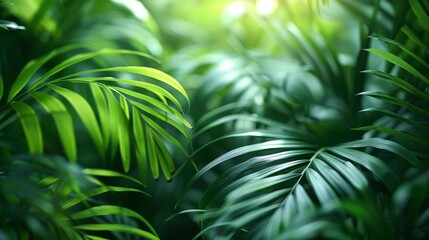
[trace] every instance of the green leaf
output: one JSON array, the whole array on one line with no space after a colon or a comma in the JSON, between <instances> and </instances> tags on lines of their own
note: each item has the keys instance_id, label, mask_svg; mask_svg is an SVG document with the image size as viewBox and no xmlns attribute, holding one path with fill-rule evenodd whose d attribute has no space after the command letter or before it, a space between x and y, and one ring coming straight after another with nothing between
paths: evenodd
<instances>
[{"instance_id":1,"label":"green leaf","mask_svg":"<svg viewBox=\"0 0 429 240\"><path fill-rule=\"evenodd\" d=\"M31 91L41 84L50 77L64 69L76 64L95 57L102 55L124 54L128 54L141 56L157 61L152 57L144 53L128 50L102 49L102 50L95 52L84 53L75 55L65 60L57 65L51 69L37 80L30 88ZM90 72L98 72L103 70L101 69L97 69L93 70L88 71Z\"/></svg>"},{"instance_id":2,"label":"green leaf","mask_svg":"<svg viewBox=\"0 0 429 240\"><path fill-rule=\"evenodd\" d=\"M163 122L168 124L172 126L178 130L185 136L189 139L188 134L184 126L177 122L173 119L156 111L152 108L138 102L131 100L130 99L131 104L143 111L153 116ZM149 117L145 117L145 121L149 124L153 122L154 124L154 121L149 121Z\"/></svg>"},{"instance_id":3,"label":"green leaf","mask_svg":"<svg viewBox=\"0 0 429 240\"><path fill-rule=\"evenodd\" d=\"M429 148L429 142L424 139L425 138L418 137L406 132L401 131L386 127L382 126L366 126L362 127L356 128L353 130L364 131L369 131L373 130L377 131L384 132L390 135L400 137L401 139L408 140L421 145L425 147L425 148ZM415 157L408 160L413 165L419 168L423 168L421 162L419 165L419 162Z\"/></svg>"},{"instance_id":4,"label":"green leaf","mask_svg":"<svg viewBox=\"0 0 429 240\"><path fill-rule=\"evenodd\" d=\"M141 115L143 119L146 123L149 126L155 131L161 135L161 136L169 141L179 148L183 154L184 153L186 156L190 156L186 150L181 142L179 142L178 137L169 133L165 128L161 126L157 123L149 118L144 116L145 115ZM187 141L190 142L190 137L188 133L182 128L180 132L184 135Z\"/></svg>"},{"instance_id":5,"label":"green leaf","mask_svg":"<svg viewBox=\"0 0 429 240\"><path fill-rule=\"evenodd\" d=\"M365 70L367 71L362 71L363 73L367 73L375 76L379 78L392 83L408 92L417 96L427 101L429 101L429 96L425 93L410 83L396 76L383 72L375 70Z\"/></svg>"},{"instance_id":6,"label":"green leaf","mask_svg":"<svg viewBox=\"0 0 429 240\"><path fill-rule=\"evenodd\" d=\"M146 187L146 185L140 181L130 176L129 175L114 171L103 169L91 169L87 168L83 170L84 173L89 175L107 177L118 177L127 179L136 183L144 187Z\"/></svg>"},{"instance_id":7,"label":"green leaf","mask_svg":"<svg viewBox=\"0 0 429 240\"><path fill-rule=\"evenodd\" d=\"M105 152L107 150L111 135L110 120L108 105L105 95L103 94L102 87L97 83L91 83L90 86L92 94L94 98L95 103L97 107L98 115L102 133L103 134L104 144L103 148Z\"/></svg>"},{"instance_id":8,"label":"green leaf","mask_svg":"<svg viewBox=\"0 0 429 240\"><path fill-rule=\"evenodd\" d=\"M407 26L403 26L401 29L403 33L407 36L422 49L427 53L429 53L429 48L426 44L422 42L415 32L410 28Z\"/></svg>"},{"instance_id":9,"label":"green leaf","mask_svg":"<svg viewBox=\"0 0 429 240\"><path fill-rule=\"evenodd\" d=\"M154 141L157 146L158 152L157 154L160 165L164 175L168 181L171 180L171 175L175 170L174 162L173 161L169 152L160 138L155 134L153 134Z\"/></svg>"},{"instance_id":10,"label":"green leaf","mask_svg":"<svg viewBox=\"0 0 429 240\"><path fill-rule=\"evenodd\" d=\"M2 99L4 90L4 85L2 76L0 73L0 101Z\"/></svg>"},{"instance_id":11,"label":"green leaf","mask_svg":"<svg viewBox=\"0 0 429 240\"><path fill-rule=\"evenodd\" d=\"M16 80L10 89L8 98L7 103L11 102L16 95L25 87L39 68L51 59L59 55L73 50L81 47L83 45L71 45L56 49L52 51L48 54L40 58L28 62L18 76Z\"/></svg>"},{"instance_id":12,"label":"green leaf","mask_svg":"<svg viewBox=\"0 0 429 240\"><path fill-rule=\"evenodd\" d=\"M376 39L380 40L398 47L413 58L416 62L418 62L424 66L425 68L429 68L429 64L425 62L425 60L415 54L413 50L409 49L408 48L408 47L394 40L390 39L378 34L373 34L375 35L370 36Z\"/></svg>"},{"instance_id":13,"label":"green leaf","mask_svg":"<svg viewBox=\"0 0 429 240\"><path fill-rule=\"evenodd\" d=\"M107 86L103 85L102 84L102 89L103 89L107 100L108 112L108 126L110 145L110 154L112 158L114 158L119 144L119 132L118 128L119 124L119 116L121 112L119 108L115 97L112 90Z\"/></svg>"},{"instance_id":14,"label":"green leaf","mask_svg":"<svg viewBox=\"0 0 429 240\"><path fill-rule=\"evenodd\" d=\"M335 199L338 199L338 197L335 193L335 192L332 188L318 172L312 169L308 169L306 172L306 175L315 192L319 202L323 203L334 202Z\"/></svg>"},{"instance_id":15,"label":"green leaf","mask_svg":"<svg viewBox=\"0 0 429 240\"><path fill-rule=\"evenodd\" d=\"M428 14L418 0L410 0L409 2L412 10L417 17L419 24L423 27L426 32L426 34L429 34L429 16Z\"/></svg>"},{"instance_id":16,"label":"green leaf","mask_svg":"<svg viewBox=\"0 0 429 240\"><path fill-rule=\"evenodd\" d=\"M155 179L158 179L159 177L159 172L158 157L158 153L156 149L156 147L157 147L153 136L154 134L151 128L147 127L146 129L145 127L146 139L148 153L148 157L152 174Z\"/></svg>"},{"instance_id":17,"label":"green leaf","mask_svg":"<svg viewBox=\"0 0 429 240\"><path fill-rule=\"evenodd\" d=\"M158 236L155 230L151 225L146 219L136 212L127 208L117 206L109 205L105 205L101 206L98 206L87 209L74 213L70 216L73 220L77 220L87 218L92 218L97 216L108 215L117 214L123 216L127 216L135 218L139 220L143 223L149 228L151 232L157 236Z\"/></svg>"},{"instance_id":18,"label":"green leaf","mask_svg":"<svg viewBox=\"0 0 429 240\"><path fill-rule=\"evenodd\" d=\"M384 93L380 92L370 91L365 92L359 93L359 95L370 96L388 103L403 107L424 117L429 118L429 111L428 111L417 106L407 101L402 100Z\"/></svg>"},{"instance_id":19,"label":"green leaf","mask_svg":"<svg viewBox=\"0 0 429 240\"><path fill-rule=\"evenodd\" d=\"M99 231L106 231L121 232L128 233L136 235L143 237L147 239L156 240L160 239L159 238L151 233L132 226L117 224L84 224L80 225L77 225L73 227L78 230Z\"/></svg>"},{"instance_id":20,"label":"green leaf","mask_svg":"<svg viewBox=\"0 0 429 240\"><path fill-rule=\"evenodd\" d=\"M423 74L416 69L411 65L401 58L387 51L382 50L378 49L368 49L366 50L386 60L387 61L392 63L402 68L419 79L423 81L427 84L429 84L429 79Z\"/></svg>"},{"instance_id":21,"label":"green leaf","mask_svg":"<svg viewBox=\"0 0 429 240\"><path fill-rule=\"evenodd\" d=\"M340 147L330 148L330 151L349 160L366 168L372 173L380 180L381 180L390 191L393 191L398 184L399 181L398 178L390 168L388 165L378 158L374 156L357 150Z\"/></svg>"},{"instance_id":22,"label":"green leaf","mask_svg":"<svg viewBox=\"0 0 429 240\"><path fill-rule=\"evenodd\" d=\"M96 70L91 70L89 71L80 72L52 81L57 82L67 81L80 83L97 82L115 82L120 84L124 84L144 89L149 91L153 93L161 99L166 105L168 104L165 98L171 101L175 106L179 108L179 110L183 112L182 106L178 100L169 92L163 88L154 84L140 81L136 80L124 79L120 79L109 77L96 77L74 78L69 77L84 74L89 74Z\"/></svg>"},{"instance_id":23,"label":"green leaf","mask_svg":"<svg viewBox=\"0 0 429 240\"><path fill-rule=\"evenodd\" d=\"M379 138L372 138L368 139L363 139L350 142L339 145L342 146L350 148L359 148L366 147L375 148L391 152L401 157L405 160L411 163L414 167L421 168L423 167L422 163L419 161L413 153L409 151L404 147L396 142L385 139Z\"/></svg>"},{"instance_id":24,"label":"green leaf","mask_svg":"<svg viewBox=\"0 0 429 240\"><path fill-rule=\"evenodd\" d=\"M118 119L119 120L117 128L118 132L119 140L119 152L121 153L122 163L122 168L123 166L125 172L128 172L130 169L131 156L130 151L131 147L130 142L130 136L128 124L125 113L121 109L118 103L118 110L119 114Z\"/></svg>"},{"instance_id":25,"label":"green leaf","mask_svg":"<svg viewBox=\"0 0 429 240\"><path fill-rule=\"evenodd\" d=\"M96 119L95 115L91 107L87 101L83 97L77 93L68 89L51 84L48 86L57 93L64 97L72 106L75 110L82 121L88 132L94 142L97 149L102 156L104 155L103 148L103 141L99 126Z\"/></svg>"},{"instance_id":26,"label":"green leaf","mask_svg":"<svg viewBox=\"0 0 429 240\"><path fill-rule=\"evenodd\" d=\"M172 87L183 95L187 101L187 102L189 106L189 98L186 92L183 87L182 87L178 81L169 75L159 70L153 68L136 66L127 66L123 67L116 67L100 69L95 69L87 72L95 73L96 72L123 72L132 73L152 78L160 81L163 82Z\"/></svg>"},{"instance_id":27,"label":"green leaf","mask_svg":"<svg viewBox=\"0 0 429 240\"><path fill-rule=\"evenodd\" d=\"M113 87L114 89L119 91L120 92L136 98L151 104L153 107L158 108L163 112L166 114L171 114L178 120L188 128L192 128L192 127L188 121L184 118L183 114L174 108L156 99L132 90L124 88L117 87Z\"/></svg>"},{"instance_id":28,"label":"green leaf","mask_svg":"<svg viewBox=\"0 0 429 240\"><path fill-rule=\"evenodd\" d=\"M145 185L147 183L148 161L147 153L146 149L145 128L143 127L141 119L140 114L136 108L132 106L132 113L133 131L135 139L135 141L134 145L136 149L136 160L138 165L139 173L142 179L142 181Z\"/></svg>"},{"instance_id":29,"label":"green leaf","mask_svg":"<svg viewBox=\"0 0 429 240\"><path fill-rule=\"evenodd\" d=\"M53 117L57 130L59 134L62 145L69 160L76 162L77 158L76 143L73 124L72 119L69 113L63 103L56 98L48 94L41 92L33 92L32 95L43 107Z\"/></svg>"},{"instance_id":30,"label":"green leaf","mask_svg":"<svg viewBox=\"0 0 429 240\"><path fill-rule=\"evenodd\" d=\"M117 131L118 140L119 144L119 148L123 165L124 172L129 172L131 158L130 149L131 149L129 131L128 120L125 113L116 99L112 93L110 93L111 89L105 88L110 112L110 119L112 119L112 123L111 128L112 131ZM116 144L113 141L112 144ZM111 147L116 147L115 145Z\"/></svg>"},{"instance_id":31,"label":"green leaf","mask_svg":"<svg viewBox=\"0 0 429 240\"><path fill-rule=\"evenodd\" d=\"M133 188L126 187L112 186L106 186L102 185L102 186L88 190L77 196L69 199L62 204L62 209L67 209L72 207L82 202L86 201L90 198L104 193L111 192L132 192L139 193L143 194L147 196L151 196L150 195L140 190Z\"/></svg>"},{"instance_id":32,"label":"green leaf","mask_svg":"<svg viewBox=\"0 0 429 240\"><path fill-rule=\"evenodd\" d=\"M35 154L43 154L43 140L41 128L40 123L34 110L30 106L23 102L15 102L11 105L14 108L18 115L24 131L25 136L30 153Z\"/></svg>"}]
</instances>

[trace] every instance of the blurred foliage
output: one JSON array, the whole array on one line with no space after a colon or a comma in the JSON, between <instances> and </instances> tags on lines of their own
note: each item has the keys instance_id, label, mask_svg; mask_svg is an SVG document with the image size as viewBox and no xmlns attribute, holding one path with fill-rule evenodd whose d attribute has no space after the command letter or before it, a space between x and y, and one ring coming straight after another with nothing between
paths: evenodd
<instances>
[{"instance_id":1,"label":"blurred foliage","mask_svg":"<svg viewBox=\"0 0 429 240\"><path fill-rule=\"evenodd\" d=\"M394 239L426 239L429 231L428 188L429 133L428 86L429 5L423 0L395 1L383 0L222 0L216 1L174 0L77 0L1 0L0 5L0 214L1 218L0 239L46 239L62 237L72 239L191 239ZM167 181L157 180L161 174Z\"/></svg>"}]
</instances>

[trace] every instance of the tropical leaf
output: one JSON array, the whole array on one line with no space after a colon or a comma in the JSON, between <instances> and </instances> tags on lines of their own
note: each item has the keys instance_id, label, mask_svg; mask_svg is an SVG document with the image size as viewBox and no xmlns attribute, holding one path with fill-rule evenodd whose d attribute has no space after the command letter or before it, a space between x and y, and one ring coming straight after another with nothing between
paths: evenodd
<instances>
[{"instance_id":1,"label":"tropical leaf","mask_svg":"<svg viewBox=\"0 0 429 240\"><path fill-rule=\"evenodd\" d=\"M14 102L12 106L17 113L20 119L26 138L28 147L30 152L34 154L39 154L43 153L43 140L42 133L40 125L40 121L39 121L35 112L29 105L23 102Z\"/></svg>"},{"instance_id":2,"label":"tropical leaf","mask_svg":"<svg viewBox=\"0 0 429 240\"><path fill-rule=\"evenodd\" d=\"M41 92L34 92L32 95L44 108L47 112L53 116L58 133L59 133L62 145L65 150L67 158L74 162L75 162L77 158L76 143L74 130L71 116L62 102L48 94Z\"/></svg>"},{"instance_id":3,"label":"tropical leaf","mask_svg":"<svg viewBox=\"0 0 429 240\"><path fill-rule=\"evenodd\" d=\"M62 158L41 156L37 157L25 156L13 156L8 160L12 163L2 162L0 166L1 170L2 180L0 180L1 192L4 197L0 198L1 205L0 210L2 217L1 223L3 236L13 239L17 237L27 236L34 239L58 238L71 239L83 239L86 234L85 230L103 229L107 226L111 226L111 230L121 231L154 239L159 239L154 229L144 217L132 210L124 207L113 205L93 205L97 200L95 199L99 194L118 191L137 191L132 188L108 187L92 176L112 176L129 179L135 182L140 182L128 176L111 171L91 169L83 170L75 164L69 163ZM148 231L142 229L138 227L122 225L114 222L102 223L98 222L98 218L109 215L117 215L138 219ZM105 189L96 193L98 194L88 194L97 189L97 185ZM81 224L84 218L88 224Z\"/></svg>"},{"instance_id":4,"label":"tropical leaf","mask_svg":"<svg viewBox=\"0 0 429 240\"><path fill-rule=\"evenodd\" d=\"M100 51L77 54L61 62L42 75L36 77L36 73L53 58L78 49L79 45L72 45L53 51L45 56L30 62L22 71L10 91L8 100L18 112L24 127L31 152L42 153L43 141L34 110L28 105L22 102L18 102L18 99L26 100L28 95L32 95L53 118L66 155L72 162L77 159L77 148L75 144L75 129L72 122L71 113L76 113L100 155L104 157L106 150L110 149L110 158L115 158L117 148L122 162L123 169L126 173L130 168L132 159L138 158L139 165L145 165L144 161L151 161L151 166L160 164L166 179L171 179L171 172L175 169L169 148L166 144L172 144L180 149L184 156L188 155L184 142L190 138L187 129L192 127L184 117L182 101L190 102L184 88L172 77L154 68L129 66L125 67L96 68L82 71L75 71L68 75L61 72L73 68L80 63L99 56L124 54L141 56L153 59L146 54L134 51L105 49ZM86 94L73 90L71 86L83 86L89 88L94 100L89 102ZM138 125L145 126L144 131L150 133L147 141L139 143L141 133L136 131L142 129ZM133 74L138 80L116 78L118 73L127 74ZM139 147L132 153L132 144L146 144L153 145ZM108 74L112 76L89 77L89 75ZM182 135L182 139L173 136L177 131ZM154 166L153 175L157 178L159 174ZM138 129L129 127L133 121ZM152 149L149 151L142 151L142 148ZM149 153L151 157L143 155ZM49 90L56 94L51 95Z\"/></svg>"},{"instance_id":5,"label":"tropical leaf","mask_svg":"<svg viewBox=\"0 0 429 240\"><path fill-rule=\"evenodd\" d=\"M311 229L313 224L321 224L320 229L327 224L337 231L339 235L347 235L346 226L323 220L315 220L311 217L328 213L336 215L343 211L339 206L346 199L354 199L368 191L370 184L377 182L383 182L385 194L392 193L399 183L398 177L384 161L377 157L361 150L375 146L381 150L393 153L414 164L419 164L414 155L394 142L382 139L368 139L351 142L335 146L321 147L301 139L302 131L295 128L285 132L271 131L270 127L276 129L281 123L267 125L269 129L247 130L222 137L208 144L229 138L242 138L246 136L255 139L257 143L246 145L232 150L220 156L201 169L191 180L185 188L184 193L200 178L224 165L231 166L222 171L215 181L211 183L203 194L200 203L199 208L206 211L199 213L203 230L200 234L209 238L236 235L245 238L255 238L280 239L290 230L299 232L296 227L309 217L316 222L308 221L306 227ZM219 125L215 123L207 125L203 132ZM329 236L323 231L318 236ZM265 123L273 122L268 118ZM196 150L195 154L199 154L201 150ZM248 121L254 121L251 116Z\"/></svg>"}]
</instances>

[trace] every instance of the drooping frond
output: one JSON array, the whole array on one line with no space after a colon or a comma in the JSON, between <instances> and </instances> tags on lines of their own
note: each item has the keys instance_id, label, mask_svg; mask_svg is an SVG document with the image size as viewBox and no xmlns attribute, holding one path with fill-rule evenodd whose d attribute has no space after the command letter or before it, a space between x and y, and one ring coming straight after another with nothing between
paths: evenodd
<instances>
[{"instance_id":1,"label":"drooping frond","mask_svg":"<svg viewBox=\"0 0 429 240\"><path fill-rule=\"evenodd\" d=\"M189 139L187 128L191 127L184 117L183 105L189 102L188 96L182 86L172 77L154 68L139 66L124 66L101 68L95 68L87 70L76 70L80 63L91 60L97 57L109 55L135 55L147 58L152 58L147 55L136 51L105 49L98 51L80 53L67 58L43 74L43 66L52 59L71 52L81 46L72 45L55 50L48 54L27 64L21 72L12 86L7 97L8 104L14 108L17 113L22 125L30 152L36 154L41 154L43 150L43 139L40 121L37 116L36 103L40 105L53 119L66 156L73 162L77 160L76 134L75 124L72 117L72 112L76 113L87 133L101 156L109 152L111 157L115 157L117 149L122 160L123 171L127 172L130 168L132 158L137 160L141 176L145 179L150 165L153 177L158 178L161 170L167 179L171 179L171 174L175 169L175 164L170 155L166 142L178 148L185 156L189 153L184 143ZM13 114L1 115L2 121L8 122L8 118L14 118ZM75 91L76 87L86 89L85 91ZM182 138L173 136L178 133ZM136 144L135 150L131 145Z\"/></svg>"}]
</instances>

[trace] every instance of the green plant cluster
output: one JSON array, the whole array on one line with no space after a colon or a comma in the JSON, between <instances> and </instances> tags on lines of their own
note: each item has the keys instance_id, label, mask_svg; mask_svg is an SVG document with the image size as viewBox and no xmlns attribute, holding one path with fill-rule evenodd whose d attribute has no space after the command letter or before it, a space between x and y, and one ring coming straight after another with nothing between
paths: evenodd
<instances>
[{"instance_id":1,"label":"green plant cluster","mask_svg":"<svg viewBox=\"0 0 429 240\"><path fill-rule=\"evenodd\" d=\"M429 235L429 4L426 0L391 1L387 0L309 0L305 1L283 0L158 1L134 0L1 0L0 6L0 239L319 239L427 239Z\"/></svg>"}]
</instances>

